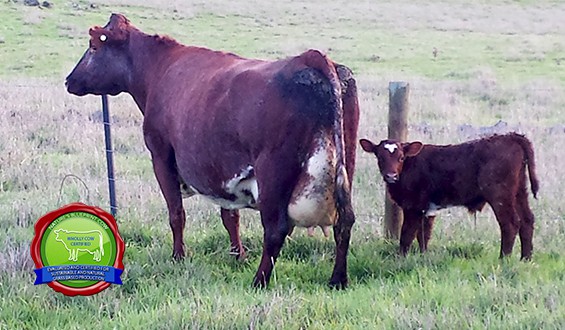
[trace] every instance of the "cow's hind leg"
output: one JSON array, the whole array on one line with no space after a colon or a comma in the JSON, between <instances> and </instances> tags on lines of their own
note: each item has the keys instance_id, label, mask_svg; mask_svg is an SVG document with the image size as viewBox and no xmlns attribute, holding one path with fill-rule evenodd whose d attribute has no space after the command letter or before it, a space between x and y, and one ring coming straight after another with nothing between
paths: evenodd
<instances>
[{"instance_id":1,"label":"cow's hind leg","mask_svg":"<svg viewBox=\"0 0 565 330\"><path fill-rule=\"evenodd\" d=\"M420 211L414 210L404 210L404 219L401 230L400 243L400 254L404 256L406 255L422 224L421 224L423 216Z\"/></svg>"},{"instance_id":2,"label":"cow's hind leg","mask_svg":"<svg viewBox=\"0 0 565 330\"><path fill-rule=\"evenodd\" d=\"M153 160L153 165L155 174L166 202L169 214L169 222L172 230L173 238L173 258L177 260L184 258L185 254L183 238L183 232L185 224L185 213L182 202L182 197L178 177L178 172L176 167L176 163L172 149L167 152L165 147L156 152L152 152Z\"/></svg>"},{"instance_id":3,"label":"cow's hind leg","mask_svg":"<svg viewBox=\"0 0 565 330\"><path fill-rule=\"evenodd\" d=\"M515 204L512 198L507 198L505 199L499 199L489 203L494 212L500 227L501 233L501 241L500 258L511 254L513 247L520 225L520 220L515 208Z\"/></svg>"},{"instance_id":4,"label":"cow's hind leg","mask_svg":"<svg viewBox=\"0 0 565 330\"><path fill-rule=\"evenodd\" d=\"M338 202L338 217L336 225L334 227L334 237L336 244L336 257L333 272L329 282L330 287L338 289L342 289L346 288L348 284L347 269L347 257L349 248L351 231L353 225L355 221L355 218L351 202L351 198L349 193L343 192L344 194L342 202Z\"/></svg>"},{"instance_id":5,"label":"cow's hind leg","mask_svg":"<svg viewBox=\"0 0 565 330\"><path fill-rule=\"evenodd\" d=\"M240 218L238 210L230 210L221 208L221 216L223 224L227 231L230 237L230 254L234 255L240 261L245 259L246 255L240 238L239 229L239 222Z\"/></svg>"},{"instance_id":6,"label":"cow's hind leg","mask_svg":"<svg viewBox=\"0 0 565 330\"><path fill-rule=\"evenodd\" d=\"M527 192L525 186L523 189L519 189L516 200L516 208L521 220L520 225L519 233L521 245L521 260L530 260L531 258L533 247L534 218L534 215L531 210L529 206Z\"/></svg>"},{"instance_id":7,"label":"cow's hind leg","mask_svg":"<svg viewBox=\"0 0 565 330\"><path fill-rule=\"evenodd\" d=\"M289 231L287 211L281 207L274 207L274 209L269 211L261 212L262 223L264 228L264 236L263 251L260 264L257 272L254 278L253 285L255 287L266 287L270 280L271 274L285 239Z\"/></svg>"},{"instance_id":8,"label":"cow's hind leg","mask_svg":"<svg viewBox=\"0 0 565 330\"><path fill-rule=\"evenodd\" d=\"M256 173L259 186L260 187L259 206L264 233L263 251L259 267L253 281L253 287L266 287L269 282L274 265L285 240L290 231L291 227L288 216L288 206L292 192L299 174L299 164L297 160L294 164L287 154L294 154L290 152L272 153L259 158L256 164Z\"/></svg>"}]
</instances>

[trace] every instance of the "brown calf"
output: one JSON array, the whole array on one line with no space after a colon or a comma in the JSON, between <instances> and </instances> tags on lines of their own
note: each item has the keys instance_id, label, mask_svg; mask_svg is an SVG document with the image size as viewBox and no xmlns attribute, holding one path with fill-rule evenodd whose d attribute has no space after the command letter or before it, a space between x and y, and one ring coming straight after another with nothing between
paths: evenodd
<instances>
[{"instance_id":1,"label":"brown calf","mask_svg":"<svg viewBox=\"0 0 565 330\"><path fill-rule=\"evenodd\" d=\"M528 205L526 181L526 164L528 169L532 194L536 197L539 186L535 171L534 153L530 141L522 135L512 133L504 135L497 135L456 145L424 145L420 142L402 143L392 140L383 140L377 146L367 139L361 139L360 144L365 151L376 155L380 171L385 181L392 200L402 208L404 213L404 222L401 229L400 252L405 255L416 236L422 253L427 248L437 210L453 206L464 206L471 212L481 211L486 202L492 207L500 227L502 235L500 257L511 254L516 236L519 232L521 244L521 259L531 259L534 224L534 216Z\"/></svg>"}]
</instances>

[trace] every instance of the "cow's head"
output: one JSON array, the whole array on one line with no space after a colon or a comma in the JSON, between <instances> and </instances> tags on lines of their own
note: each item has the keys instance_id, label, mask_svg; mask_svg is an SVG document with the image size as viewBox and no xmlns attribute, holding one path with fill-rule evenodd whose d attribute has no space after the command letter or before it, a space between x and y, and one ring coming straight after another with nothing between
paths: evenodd
<instances>
[{"instance_id":1,"label":"cow's head","mask_svg":"<svg viewBox=\"0 0 565 330\"><path fill-rule=\"evenodd\" d=\"M361 139L360 144L364 151L374 154L377 158L380 172L384 180L388 183L394 183L398 181L400 177L404 163L405 157L412 157L418 154L421 150L423 146L421 142L401 143L394 140L383 140L377 145L366 139Z\"/></svg>"},{"instance_id":2,"label":"cow's head","mask_svg":"<svg viewBox=\"0 0 565 330\"><path fill-rule=\"evenodd\" d=\"M112 14L109 21L106 26L102 27L96 26L89 30L90 38L89 47L73 70L66 79L67 92L80 96L91 94L99 95L104 94L116 95L126 90L131 73L131 60L128 49L130 31L134 28L129 23L128 19L122 15L118 14Z\"/></svg>"}]
</instances>

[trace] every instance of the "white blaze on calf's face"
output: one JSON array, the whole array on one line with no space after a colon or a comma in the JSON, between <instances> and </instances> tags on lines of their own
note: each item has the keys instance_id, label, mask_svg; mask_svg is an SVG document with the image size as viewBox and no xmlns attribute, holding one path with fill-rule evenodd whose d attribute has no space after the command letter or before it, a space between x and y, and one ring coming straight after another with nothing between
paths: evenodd
<instances>
[{"instance_id":1,"label":"white blaze on calf's face","mask_svg":"<svg viewBox=\"0 0 565 330\"><path fill-rule=\"evenodd\" d=\"M396 144L392 144L386 143L388 144L384 144L384 148L388 150L391 154L394 153L395 150L399 148L398 147Z\"/></svg>"}]
</instances>

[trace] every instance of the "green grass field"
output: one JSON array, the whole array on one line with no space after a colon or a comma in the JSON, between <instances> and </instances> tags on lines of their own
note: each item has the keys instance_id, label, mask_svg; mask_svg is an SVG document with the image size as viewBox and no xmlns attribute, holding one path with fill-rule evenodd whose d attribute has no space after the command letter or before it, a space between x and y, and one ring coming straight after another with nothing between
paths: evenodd
<instances>
[{"instance_id":1,"label":"green grass field","mask_svg":"<svg viewBox=\"0 0 565 330\"><path fill-rule=\"evenodd\" d=\"M560 1L499 1L419 0L378 3L374 1L228 1L99 0L93 5L88 1L52 1L53 8L27 7L20 1L0 1L0 233L0 312L0 329L137 329L460 329L565 329L565 228L563 147L565 140L565 5ZM228 254L229 240L219 218L219 208L199 197L184 201L188 216L185 241L190 256L181 263L171 262L172 242L165 204L159 190L141 134L142 115L128 94L110 98L119 209L117 220L126 245L124 283L91 297L65 297L45 285L34 286L34 265L29 252L35 221L49 211L76 200L108 208L103 132L99 96L76 97L66 93L63 80L88 46L88 27L105 24L113 11L123 13L138 27L148 33L167 34L184 43L234 52L249 57L275 59L296 54L310 48L322 49L333 59L352 68L357 78L362 117L358 136L378 140L387 137L388 81L410 82L409 139L433 143L457 143L493 131L493 124L503 120L506 129L524 133L533 141L541 187L538 200L530 199L536 222L533 262L519 262L519 241L510 259L498 260L500 236L494 215L488 207L475 218L459 208L440 211L428 254L412 253L404 259L397 255L398 242L383 237L384 185L377 173L376 160L359 149L353 195L357 221L353 230L349 261L350 289L335 292L326 286L333 267L334 240L324 238L319 230L312 239L300 228L285 242L268 290L253 290L250 285L261 255L262 230L257 212L242 211L242 236L250 258L241 264ZM61 183L66 174L77 175L85 184L72 177Z\"/></svg>"}]
</instances>

